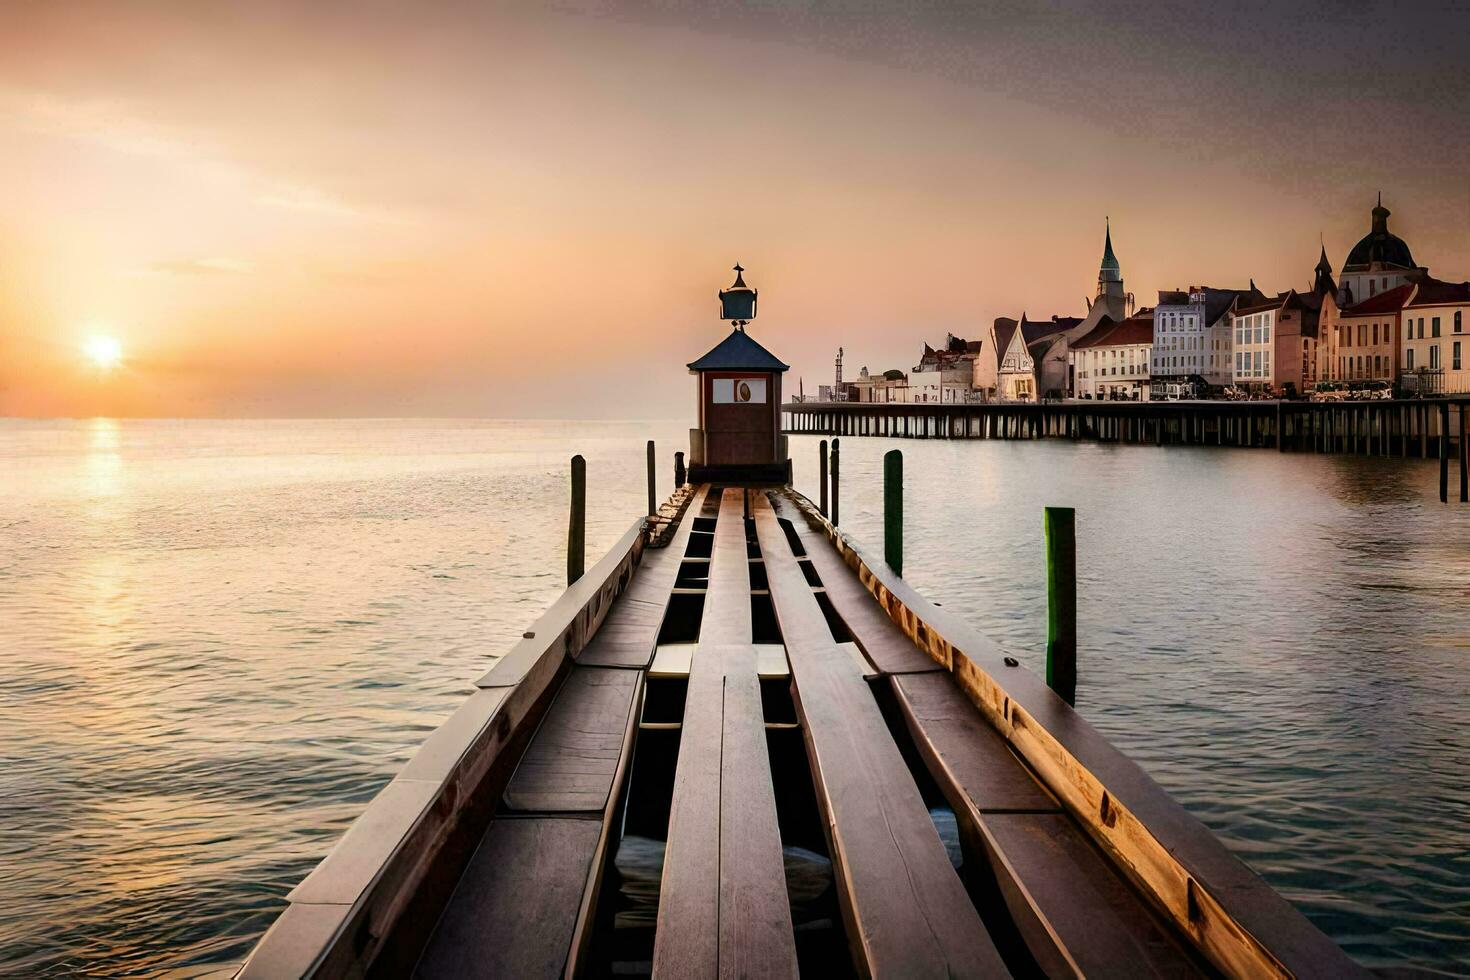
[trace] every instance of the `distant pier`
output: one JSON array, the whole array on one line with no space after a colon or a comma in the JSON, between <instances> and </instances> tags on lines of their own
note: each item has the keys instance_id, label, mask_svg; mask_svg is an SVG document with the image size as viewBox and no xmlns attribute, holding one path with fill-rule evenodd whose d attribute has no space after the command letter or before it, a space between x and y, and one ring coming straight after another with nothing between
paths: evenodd
<instances>
[{"instance_id":1,"label":"distant pier","mask_svg":"<svg viewBox=\"0 0 1470 980\"><path fill-rule=\"evenodd\" d=\"M1048 438L1159 445L1194 445L1272 448L1282 451L1430 458L1441 460L1441 499L1447 499L1450 463L1458 459L1460 501L1470 498L1466 433L1470 395L1434 399L1325 402L1287 401L1163 401L1155 402L1073 401L1050 403L952 403L791 402L781 406L786 434L956 439L1033 439Z\"/></svg>"}]
</instances>

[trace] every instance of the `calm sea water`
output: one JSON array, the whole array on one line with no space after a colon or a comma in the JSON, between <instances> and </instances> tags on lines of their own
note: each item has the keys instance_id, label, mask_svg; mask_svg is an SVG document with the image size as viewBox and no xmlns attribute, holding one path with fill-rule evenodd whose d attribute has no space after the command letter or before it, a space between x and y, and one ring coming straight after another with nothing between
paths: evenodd
<instances>
[{"instance_id":1,"label":"calm sea water","mask_svg":"<svg viewBox=\"0 0 1470 980\"><path fill-rule=\"evenodd\" d=\"M361 808L563 585L567 457L578 451L589 460L589 556L605 550L644 507L643 440L658 439L662 485L687 430L677 423L436 422L92 422L0 423L0 974L227 974ZM1082 628L1079 709L1362 962L1470 974L1470 621L1470 507L1437 503L1434 465L1216 449L851 439L843 444L844 525L878 545L880 454L898 444L906 453L909 580L1039 667L1045 614L1041 506L1077 507ZM799 487L814 492L815 439L792 438Z\"/></svg>"}]
</instances>

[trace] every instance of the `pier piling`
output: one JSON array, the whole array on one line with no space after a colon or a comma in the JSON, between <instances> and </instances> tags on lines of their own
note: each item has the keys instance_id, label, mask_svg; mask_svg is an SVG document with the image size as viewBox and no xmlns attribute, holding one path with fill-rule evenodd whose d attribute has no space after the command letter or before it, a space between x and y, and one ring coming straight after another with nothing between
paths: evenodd
<instances>
[{"instance_id":1,"label":"pier piling","mask_svg":"<svg viewBox=\"0 0 1470 980\"><path fill-rule=\"evenodd\" d=\"M656 514L658 505L656 486L656 470L655 457L656 449L654 440L648 440L646 450L647 478L647 512L650 516Z\"/></svg>"},{"instance_id":2,"label":"pier piling","mask_svg":"<svg viewBox=\"0 0 1470 980\"><path fill-rule=\"evenodd\" d=\"M901 451L896 449L886 453L884 457L884 543L885 561L895 574L902 576L903 560L903 487L902 483L903 459Z\"/></svg>"},{"instance_id":3,"label":"pier piling","mask_svg":"<svg viewBox=\"0 0 1470 980\"><path fill-rule=\"evenodd\" d=\"M687 473L684 460L684 453L681 451L676 451L674 455L674 482L675 490L677 490L685 484L687 477Z\"/></svg>"},{"instance_id":4,"label":"pier piling","mask_svg":"<svg viewBox=\"0 0 1470 980\"><path fill-rule=\"evenodd\" d=\"M1437 441L1438 445L1440 465L1439 484L1441 502L1448 502L1449 444L1449 402L1441 402L1439 406L1439 431Z\"/></svg>"},{"instance_id":5,"label":"pier piling","mask_svg":"<svg viewBox=\"0 0 1470 980\"><path fill-rule=\"evenodd\" d=\"M828 496L828 441L824 439L819 441L819 511L825 517L829 515Z\"/></svg>"},{"instance_id":6,"label":"pier piling","mask_svg":"<svg viewBox=\"0 0 1470 980\"><path fill-rule=\"evenodd\" d=\"M582 455L574 455L571 460L571 496L567 550L567 582L569 586L583 576L585 563L586 464Z\"/></svg>"},{"instance_id":7,"label":"pier piling","mask_svg":"<svg viewBox=\"0 0 1470 980\"><path fill-rule=\"evenodd\" d=\"M1046 672L1046 683L1070 705L1075 705L1076 677L1076 587L1075 509L1062 507L1045 507L1044 514L1048 594L1048 630Z\"/></svg>"}]
</instances>

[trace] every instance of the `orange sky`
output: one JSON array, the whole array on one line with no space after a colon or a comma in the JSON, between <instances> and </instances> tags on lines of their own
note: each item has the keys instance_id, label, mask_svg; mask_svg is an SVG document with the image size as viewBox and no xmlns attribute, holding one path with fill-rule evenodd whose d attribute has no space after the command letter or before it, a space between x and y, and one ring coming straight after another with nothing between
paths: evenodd
<instances>
[{"instance_id":1,"label":"orange sky","mask_svg":"<svg viewBox=\"0 0 1470 980\"><path fill-rule=\"evenodd\" d=\"M912 366L922 341L982 332L995 315L1080 314L1093 285L1107 213L1128 287L1150 305L1157 290L1203 282L1279 289L1307 284L1322 233L1334 265L1363 232L1378 188L1419 261L1448 279L1470 276L1467 90L1452 14L1324 4L1228 11L1088 3L903 4L681 5L560 4L553 11L473 4L51 3L0 8L0 414L679 417L693 410L685 364L723 337L713 297L739 259L763 297L754 333L813 386L829 379L834 348L845 345L850 369ZM78 351L93 332L119 337L128 361L110 374L88 369Z\"/></svg>"}]
</instances>

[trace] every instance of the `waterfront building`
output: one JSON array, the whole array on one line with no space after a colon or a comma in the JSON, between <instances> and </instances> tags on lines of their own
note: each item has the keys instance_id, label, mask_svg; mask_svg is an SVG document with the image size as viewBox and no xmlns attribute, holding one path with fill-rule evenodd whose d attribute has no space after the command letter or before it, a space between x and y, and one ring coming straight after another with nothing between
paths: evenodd
<instances>
[{"instance_id":1,"label":"waterfront building","mask_svg":"<svg viewBox=\"0 0 1470 980\"><path fill-rule=\"evenodd\" d=\"M868 403L890 403L907 401L908 377L901 371L894 368L877 375L870 374L868 368L864 365L857 380L851 383L852 396L851 400Z\"/></svg>"},{"instance_id":2,"label":"waterfront building","mask_svg":"<svg viewBox=\"0 0 1470 980\"><path fill-rule=\"evenodd\" d=\"M1396 379L1402 348L1401 322L1405 305L1409 302L1416 287L1413 282L1404 282L1361 302L1339 309L1335 317L1332 355L1336 360L1331 380L1342 382L1367 381L1392 381Z\"/></svg>"},{"instance_id":3,"label":"waterfront building","mask_svg":"<svg viewBox=\"0 0 1470 980\"><path fill-rule=\"evenodd\" d=\"M987 398L1002 401L1034 401L1036 397L1036 379L1035 364L1026 344L1021 326L1026 320L1024 313L1020 322L1006 318L996 318L992 331L995 371L995 382L984 389Z\"/></svg>"},{"instance_id":4,"label":"waterfront building","mask_svg":"<svg viewBox=\"0 0 1470 980\"><path fill-rule=\"evenodd\" d=\"M1259 390L1302 393L1316 381L1316 345L1318 329L1318 311L1311 296L1305 296L1292 289L1264 302L1244 304L1237 303L1231 317L1233 382L1237 387Z\"/></svg>"},{"instance_id":5,"label":"waterfront building","mask_svg":"<svg viewBox=\"0 0 1470 980\"><path fill-rule=\"evenodd\" d=\"M1161 290L1154 312L1154 334L1149 371L1153 383L1221 387L1233 383L1231 311L1238 299L1245 304L1266 303L1266 297L1255 290L1253 282L1246 290L1193 285L1187 290Z\"/></svg>"},{"instance_id":6,"label":"waterfront building","mask_svg":"<svg viewBox=\"0 0 1470 980\"><path fill-rule=\"evenodd\" d=\"M984 345L984 341L969 341L949 333L946 338L945 345L937 350L925 343L919 363L912 368L909 385L914 388L917 401L965 402L971 400L971 394L974 389L975 363L980 357Z\"/></svg>"},{"instance_id":7,"label":"waterfront building","mask_svg":"<svg viewBox=\"0 0 1470 980\"><path fill-rule=\"evenodd\" d=\"M1401 378L1403 386L1422 394L1457 393L1470 392L1470 282L1452 283L1426 279L1416 285L1402 312L1403 324Z\"/></svg>"},{"instance_id":8,"label":"waterfront building","mask_svg":"<svg viewBox=\"0 0 1470 980\"><path fill-rule=\"evenodd\" d=\"M1407 243L1388 231L1388 219L1391 213L1382 203L1381 194L1371 213L1372 219L1370 232L1353 247L1345 261L1338 285L1337 305L1341 309L1358 304L1427 274L1427 269L1417 266Z\"/></svg>"},{"instance_id":9,"label":"waterfront building","mask_svg":"<svg viewBox=\"0 0 1470 980\"><path fill-rule=\"evenodd\" d=\"M1149 397L1151 353L1156 340L1157 312L1146 308L1120 322L1105 317L1092 331L1070 344L1069 355L1070 374L1074 379L1074 397L1087 399L1148 401Z\"/></svg>"}]
</instances>

